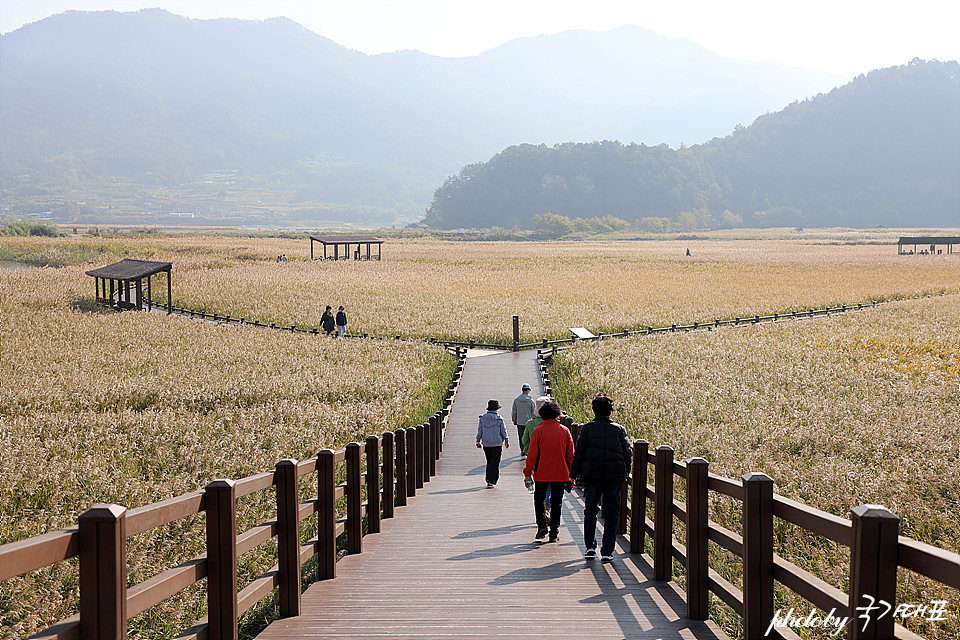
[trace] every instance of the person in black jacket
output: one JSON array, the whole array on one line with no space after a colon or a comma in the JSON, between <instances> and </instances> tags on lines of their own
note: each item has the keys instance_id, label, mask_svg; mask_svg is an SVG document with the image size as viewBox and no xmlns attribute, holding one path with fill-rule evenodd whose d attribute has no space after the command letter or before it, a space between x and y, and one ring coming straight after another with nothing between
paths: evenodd
<instances>
[{"instance_id":1,"label":"person in black jacket","mask_svg":"<svg viewBox=\"0 0 960 640\"><path fill-rule=\"evenodd\" d=\"M585 485L584 530L585 552L584 557L589 559L597 557L596 528L599 505L602 497L604 514L602 543L600 550L601 559L606 562L612 561L619 521L622 486L630 473L632 458L631 447L624 427L612 421L610 417L613 409L613 400L606 394L600 393L591 401L595 419L581 427L569 476L577 480L578 485Z\"/></svg>"},{"instance_id":2,"label":"person in black jacket","mask_svg":"<svg viewBox=\"0 0 960 640\"><path fill-rule=\"evenodd\" d=\"M335 329L335 318L332 312L332 307L328 305L321 317L322 329L328 336L332 334Z\"/></svg>"}]
</instances>

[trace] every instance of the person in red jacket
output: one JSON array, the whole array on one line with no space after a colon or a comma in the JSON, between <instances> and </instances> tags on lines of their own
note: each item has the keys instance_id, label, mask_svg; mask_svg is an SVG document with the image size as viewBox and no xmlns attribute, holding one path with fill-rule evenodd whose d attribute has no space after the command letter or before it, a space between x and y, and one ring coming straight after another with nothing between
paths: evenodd
<instances>
[{"instance_id":1,"label":"person in red jacket","mask_svg":"<svg viewBox=\"0 0 960 640\"><path fill-rule=\"evenodd\" d=\"M551 491L549 531L549 543L557 542L561 511L561 505L565 487L571 480L569 471L574 455L574 444L570 431L556 420L561 414L561 409L556 401L551 400L544 403L538 412L543 421L532 433L524 470L525 482L529 488L531 481L534 485L534 502L537 526L536 540L541 541L548 535L548 525L545 514L544 502L548 485Z\"/></svg>"}]
</instances>

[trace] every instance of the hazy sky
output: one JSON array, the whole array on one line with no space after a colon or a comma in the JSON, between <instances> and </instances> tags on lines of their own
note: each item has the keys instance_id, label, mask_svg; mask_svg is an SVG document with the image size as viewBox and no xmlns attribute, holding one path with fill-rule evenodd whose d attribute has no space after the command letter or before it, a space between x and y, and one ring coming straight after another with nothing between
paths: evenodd
<instances>
[{"instance_id":1,"label":"hazy sky","mask_svg":"<svg viewBox=\"0 0 960 640\"><path fill-rule=\"evenodd\" d=\"M905 63L914 58L960 60L960 41L956 29L960 21L960 3L948 0L913 0L909 2L882 0L812 0L787 2L782 0L408 0L87 0L0 0L0 32L6 33L50 15L72 9L129 11L158 6L175 14L202 19L224 17L262 19L283 15L342 45L369 54L412 49L443 57L473 56L515 38L578 29L605 31L630 23L667 36L690 39L723 56L749 60L769 60L852 76L875 69Z\"/></svg>"}]
</instances>

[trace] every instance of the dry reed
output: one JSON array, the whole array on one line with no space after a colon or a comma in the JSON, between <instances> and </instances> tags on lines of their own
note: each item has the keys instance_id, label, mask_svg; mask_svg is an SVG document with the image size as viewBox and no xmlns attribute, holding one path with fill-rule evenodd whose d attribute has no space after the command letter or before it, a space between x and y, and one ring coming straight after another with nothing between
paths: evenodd
<instances>
[{"instance_id":1,"label":"dry reed","mask_svg":"<svg viewBox=\"0 0 960 640\"><path fill-rule=\"evenodd\" d=\"M603 389L618 401L617 417L634 437L674 447L679 460L701 455L711 463L711 471L734 479L755 470L773 477L777 493L849 519L849 509L860 504L883 504L901 518L901 534L956 552L960 551L960 343L957 327L960 295L896 302L864 311L825 318L606 341L563 351L556 359L552 379L566 410L579 422L589 418L589 397ZM845 549L781 523L778 527L777 553L843 589L850 556ZM957 593L902 570L899 586L900 602L924 604L936 599L948 600L951 613L949 622L913 624L914 630L929 638L956 638L959 630ZM739 531L739 505L714 497L711 517L721 525ZM727 579L739 581L739 564L714 549L714 562ZM811 607L782 593L778 606L794 606L805 614ZM730 617L717 610L716 618Z\"/></svg>"}]
</instances>

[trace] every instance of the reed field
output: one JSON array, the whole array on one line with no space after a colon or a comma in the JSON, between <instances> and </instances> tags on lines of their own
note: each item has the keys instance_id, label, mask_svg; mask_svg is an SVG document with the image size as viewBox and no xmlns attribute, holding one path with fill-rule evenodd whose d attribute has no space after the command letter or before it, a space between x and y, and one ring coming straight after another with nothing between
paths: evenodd
<instances>
[{"instance_id":1,"label":"reed field","mask_svg":"<svg viewBox=\"0 0 960 640\"><path fill-rule=\"evenodd\" d=\"M283 458L307 459L323 448L339 448L370 435L419 424L440 407L456 361L444 349L418 341L343 340L170 317L160 313L103 313L78 311L79 283L86 284L80 267L0 271L0 337L2 341L0 412L0 545L74 525L80 512L97 503L114 503L133 508L200 489L215 478L241 478L268 470ZM75 612L78 602L75 560L0 584L0 629L4 638L21 638ZM197 517L138 536L128 543L129 578L132 585L203 552L203 518ZM206 591L196 586L131 621L132 638L166 638L204 615ZM273 495L268 491L242 499L238 521L240 531L273 517ZM268 544L262 552L244 556L240 581L256 578L276 561Z\"/></svg>"},{"instance_id":2,"label":"reed field","mask_svg":"<svg viewBox=\"0 0 960 640\"><path fill-rule=\"evenodd\" d=\"M596 333L786 311L960 290L959 256L897 256L895 233L865 232L790 232L734 236L720 231L706 239L599 242L449 242L430 238L386 240L381 261L311 261L308 239L224 237L0 239L0 258L37 264L101 266L125 257L173 262L173 299L178 306L269 323L318 328L325 305L345 305L351 333L503 343L512 342L512 316L520 316L521 343L569 337L568 327L584 326ZM78 297L92 301L94 288L92 277L77 278ZM154 289L155 297L165 298L165 284L162 276ZM285 253L290 261L279 265L274 258Z\"/></svg>"},{"instance_id":3,"label":"reed field","mask_svg":"<svg viewBox=\"0 0 960 640\"><path fill-rule=\"evenodd\" d=\"M610 393L618 403L614 418L624 424L631 436L674 447L677 461L699 456L709 460L711 472L737 479L747 472L764 472L774 480L776 493L849 519L852 506L881 503L901 518L901 534L958 553L960 549L960 294L925 299L893 302L875 308L823 318L610 340L580 345L557 354L550 375L562 406L579 423L592 418L588 401L600 390ZM796 527L781 522L777 529L777 553L840 588L845 588L850 556L846 548L801 532ZM923 604L937 599L949 601L950 621L914 623L913 630L930 639L960 637L957 592L901 569L897 602ZM711 520L740 532L741 503L711 495ZM730 581L740 586L740 563L711 543L712 564ZM776 607L808 613L811 605L781 593ZM712 617L721 621L732 613L715 602ZM682 481L678 479L677 499L682 500ZM677 527L678 539L683 539L682 525Z\"/></svg>"},{"instance_id":4,"label":"reed field","mask_svg":"<svg viewBox=\"0 0 960 640\"><path fill-rule=\"evenodd\" d=\"M895 231L715 232L699 238L598 242L457 242L426 238L387 239L381 261L309 261L309 239L225 236L0 238L0 257L40 267L0 273L0 544L73 525L78 514L98 501L134 507L202 488L211 478L247 476L270 468L281 458L309 458L319 449L420 422L437 408L454 366L447 352L422 340L345 340L236 325L224 326L155 313L113 313L96 311L94 281L83 272L127 257L171 262L174 305L284 326L319 327L324 305L346 306L349 334L512 342L512 315L520 316L522 343L567 337L572 326L599 333L871 301L893 301L868 310L816 320L607 340L566 351L556 360L555 380L565 408L581 421L585 398L603 387L613 393L632 435L676 447L678 459L702 454L715 472L732 477L763 470L777 482L777 492L843 516L863 502L881 502L901 517L904 534L957 551L960 429L958 425L960 255L897 256ZM0 626L4 638L23 637L76 610L76 564L68 564L0 584ZM131 584L200 553L202 522L184 522L129 542ZM132 638L162 638L203 614L203 593L198 586L140 616L131 625ZM806 538L777 552L841 585L846 568L841 549ZM270 507L251 498L242 504L239 519L244 526L265 520ZM904 593L924 602L936 593L922 582L905 578ZM713 518L736 529L737 509L718 500ZM258 555L242 567L244 579L260 574L273 561ZM165 303L166 277L158 276L153 285L155 301ZM735 573L735 564L718 552L717 561Z\"/></svg>"}]
</instances>

